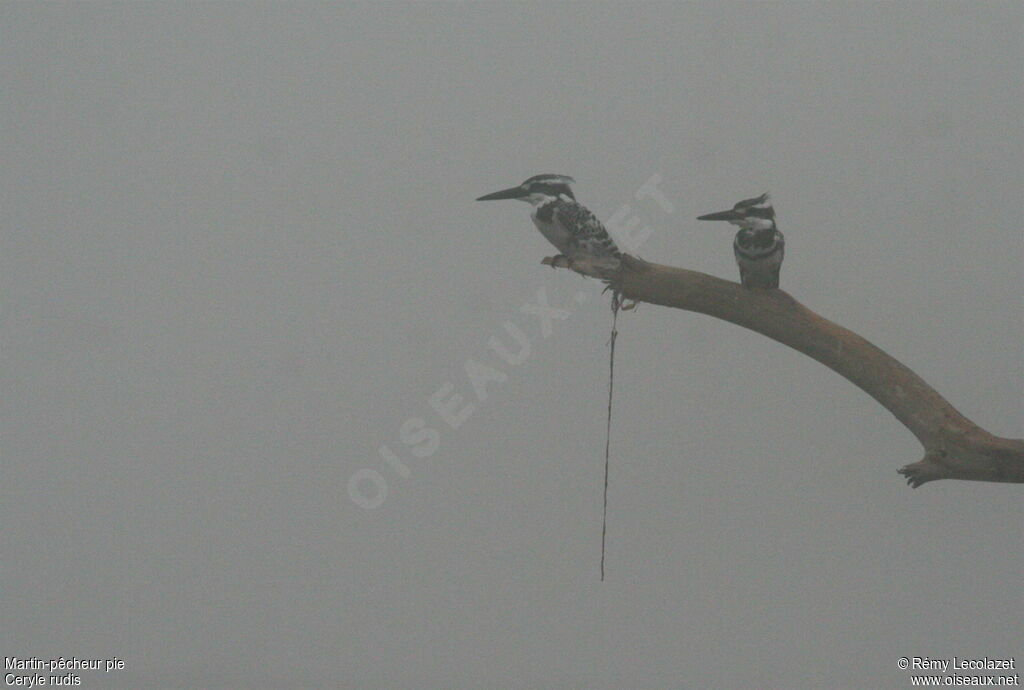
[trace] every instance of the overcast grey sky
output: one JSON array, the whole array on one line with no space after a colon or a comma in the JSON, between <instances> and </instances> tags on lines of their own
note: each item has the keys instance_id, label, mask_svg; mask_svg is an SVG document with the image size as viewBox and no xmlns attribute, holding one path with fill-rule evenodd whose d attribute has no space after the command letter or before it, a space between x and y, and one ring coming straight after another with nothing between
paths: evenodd
<instances>
[{"instance_id":1,"label":"overcast grey sky","mask_svg":"<svg viewBox=\"0 0 1024 690\"><path fill-rule=\"evenodd\" d=\"M124 658L123 672L82 674L82 687L727 688L909 688L899 656L1022 657L1022 487L945 480L911 491L895 470L921 457L918 441L868 396L812 360L729 323L648 305L620 317L606 582L598 582L609 310L584 278L538 264L552 249L530 224L526 204L472 200L544 171L575 176L577 197L603 218L633 219L652 232L638 252L646 258L735 279L730 227L694 218L770 190L788 247L781 285L810 308L862 334L915 370L969 417L996 435L1022 436L1022 11L1018 3L190 3L0 4L3 266L3 454L0 648L6 656ZM505 364L487 344L493 336L515 349L505 322L526 335L531 349L520 365ZM454 430L428 401L458 395L476 407ZM539 296L570 313L544 336L537 316L521 311ZM464 371L468 360L501 372L480 401ZM672 209L635 194L654 177Z\"/></svg>"}]
</instances>

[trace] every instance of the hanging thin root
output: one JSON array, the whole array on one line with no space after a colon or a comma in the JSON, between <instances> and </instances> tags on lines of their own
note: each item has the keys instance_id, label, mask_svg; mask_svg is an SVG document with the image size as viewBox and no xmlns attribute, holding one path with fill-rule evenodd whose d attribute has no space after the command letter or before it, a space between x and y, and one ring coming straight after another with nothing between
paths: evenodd
<instances>
[{"instance_id":1,"label":"hanging thin root","mask_svg":"<svg viewBox=\"0 0 1024 690\"><path fill-rule=\"evenodd\" d=\"M602 294L611 290L613 291L612 306L613 312L618 310L629 311L636 309L640 302L633 300L628 300L623 297L622 293L617 290L609 283L602 292Z\"/></svg>"}]
</instances>

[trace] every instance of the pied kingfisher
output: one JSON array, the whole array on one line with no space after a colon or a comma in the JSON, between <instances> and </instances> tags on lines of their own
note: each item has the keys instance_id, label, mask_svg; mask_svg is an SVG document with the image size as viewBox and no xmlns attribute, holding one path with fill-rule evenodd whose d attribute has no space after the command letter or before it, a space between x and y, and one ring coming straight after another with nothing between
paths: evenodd
<instances>
[{"instance_id":1,"label":"pied kingfisher","mask_svg":"<svg viewBox=\"0 0 1024 690\"><path fill-rule=\"evenodd\" d=\"M775 223L775 215L769 193L757 197L740 201L730 210L700 216L697 220L723 220L740 227L733 242L735 259L739 267L742 285L747 289L758 288L770 289L779 287L779 275L784 256L785 240Z\"/></svg>"},{"instance_id":2,"label":"pied kingfisher","mask_svg":"<svg viewBox=\"0 0 1024 690\"><path fill-rule=\"evenodd\" d=\"M542 235L547 239L571 262L582 259L611 267L617 267L621 254L616 245L596 216L576 200L569 185L576 182L573 178L564 175L542 174L531 177L518 186L481 196L476 201L514 199L531 203L534 207L530 217Z\"/></svg>"}]
</instances>

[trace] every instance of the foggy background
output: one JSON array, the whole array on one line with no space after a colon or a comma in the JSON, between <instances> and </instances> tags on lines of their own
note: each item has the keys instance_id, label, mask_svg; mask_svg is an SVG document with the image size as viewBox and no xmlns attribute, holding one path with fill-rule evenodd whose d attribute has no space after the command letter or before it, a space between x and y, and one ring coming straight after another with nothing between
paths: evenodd
<instances>
[{"instance_id":1,"label":"foggy background","mask_svg":"<svg viewBox=\"0 0 1024 690\"><path fill-rule=\"evenodd\" d=\"M429 688L910 687L899 656L1019 658L1022 648L1021 486L945 480L911 491L895 470L921 458L919 442L882 407L828 369L761 336L705 316L646 305L619 318L606 582L598 582L609 310L590 280L539 265L553 250L531 225L525 203L472 201L541 172L575 176L577 197L601 218L632 219L651 230L641 256L737 280L729 226L694 219L769 190L788 245L781 286L812 309L863 335L912 368L970 418L996 435L1022 436L1022 11L1017 3L704 3L0 4L2 68L3 398L0 650L7 656L123 658L123 672L81 672L82 688L403 687ZM440 390L476 407L457 430L445 423L428 401ZM543 338L540 319L522 311L540 292L569 314ZM487 346L493 336L515 351L506 321L529 337L530 355L513 367ZM479 400L464 370L468 359L503 372ZM654 177L672 212L636 191Z\"/></svg>"}]
</instances>

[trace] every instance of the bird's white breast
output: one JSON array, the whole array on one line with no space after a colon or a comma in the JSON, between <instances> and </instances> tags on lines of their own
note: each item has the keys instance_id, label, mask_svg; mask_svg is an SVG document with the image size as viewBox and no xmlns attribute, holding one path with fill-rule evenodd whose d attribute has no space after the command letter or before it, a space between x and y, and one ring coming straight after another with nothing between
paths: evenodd
<instances>
[{"instance_id":1,"label":"bird's white breast","mask_svg":"<svg viewBox=\"0 0 1024 690\"><path fill-rule=\"evenodd\" d=\"M542 235L557 248L563 253L568 253L571 246L572 237L558 221L557 211L552 213L550 221L541 220L538 216L538 208L535 208L531 214L532 220Z\"/></svg>"}]
</instances>

